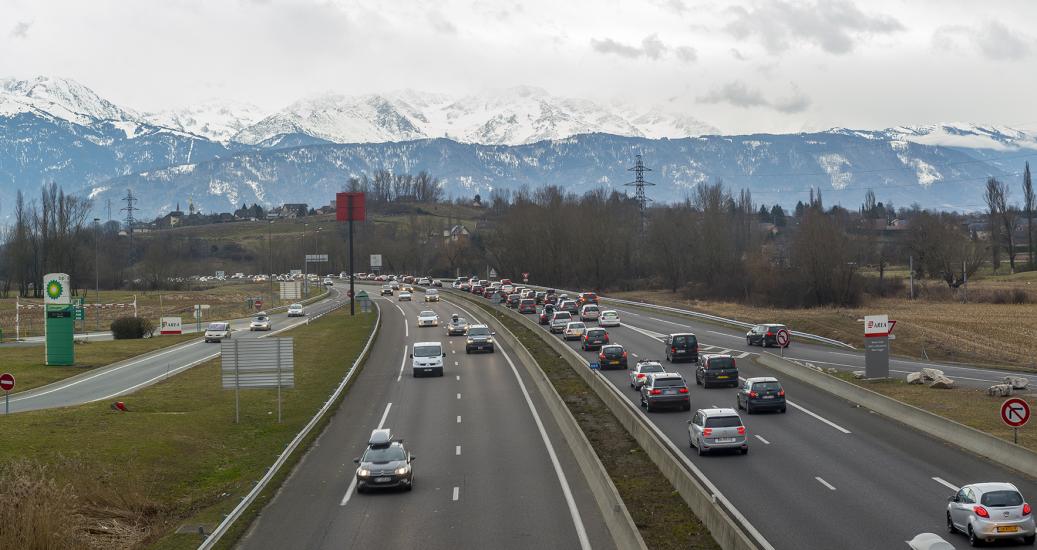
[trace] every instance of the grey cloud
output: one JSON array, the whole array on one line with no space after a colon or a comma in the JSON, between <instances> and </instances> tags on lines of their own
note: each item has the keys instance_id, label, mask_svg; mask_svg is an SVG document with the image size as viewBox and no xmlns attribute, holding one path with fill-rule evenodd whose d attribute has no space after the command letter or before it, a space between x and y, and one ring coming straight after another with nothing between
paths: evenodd
<instances>
[{"instance_id":1,"label":"grey cloud","mask_svg":"<svg viewBox=\"0 0 1037 550\"><path fill-rule=\"evenodd\" d=\"M440 33L449 34L457 34L457 28L454 23L443 16L443 14L437 11L427 13L427 19L434 29Z\"/></svg>"},{"instance_id":2,"label":"grey cloud","mask_svg":"<svg viewBox=\"0 0 1037 550\"><path fill-rule=\"evenodd\" d=\"M678 59L685 62L692 62L697 60L697 51L695 48L688 46L680 46L675 49L675 53Z\"/></svg>"},{"instance_id":3,"label":"grey cloud","mask_svg":"<svg viewBox=\"0 0 1037 550\"><path fill-rule=\"evenodd\" d=\"M750 87L743 82L738 80L729 82L718 88L712 90L706 94L697 98L699 103L716 104L723 103L742 108L761 107L770 108L783 113L797 113L805 111L811 104L810 99L794 87L792 96L775 100L768 100L759 90Z\"/></svg>"},{"instance_id":4,"label":"grey cloud","mask_svg":"<svg viewBox=\"0 0 1037 550\"><path fill-rule=\"evenodd\" d=\"M804 111L810 106L811 101L808 97L797 90L795 94L786 98L779 99L773 102L773 107L777 110L784 113L799 113Z\"/></svg>"},{"instance_id":5,"label":"grey cloud","mask_svg":"<svg viewBox=\"0 0 1037 550\"><path fill-rule=\"evenodd\" d=\"M733 57L739 61L743 61L747 60L747 56L746 58L739 50L735 48L731 48L730 51Z\"/></svg>"},{"instance_id":6,"label":"grey cloud","mask_svg":"<svg viewBox=\"0 0 1037 550\"><path fill-rule=\"evenodd\" d=\"M28 38L28 33L33 23L24 21L18 21L13 27L10 32L10 36L16 38Z\"/></svg>"},{"instance_id":7,"label":"grey cloud","mask_svg":"<svg viewBox=\"0 0 1037 550\"><path fill-rule=\"evenodd\" d=\"M606 38L602 40L591 39L592 48L599 53L610 54L615 54L624 57L633 58L640 57L644 52L639 48L618 42L610 38Z\"/></svg>"},{"instance_id":8,"label":"grey cloud","mask_svg":"<svg viewBox=\"0 0 1037 550\"><path fill-rule=\"evenodd\" d=\"M1014 30L997 21L988 21L980 25L973 27L961 25L951 25L939 27L934 33L932 39L933 46L938 49L957 51L965 51L970 46L986 58L994 60L1018 60L1027 56L1032 49L1033 39Z\"/></svg>"},{"instance_id":9,"label":"grey cloud","mask_svg":"<svg viewBox=\"0 0 1037 550\"><path fill-rule=\"evenodd\" d=\"M597 39L591 38L591 46L594 51L604 54L612 54L633 59L644 57L654 60L662 59L666 54L672 50L678 59L685 62L690 62L697 59L697 52L693 47L687 46L672 48L660 39L657 34L651 34L642 39L640 47L617 41L611 38Z\"/></svg>"},{"instance_id":10,"label":"grey cloud","mask_svg":"<svg viewBox=\"0 0 1037 550\"><path fill-rule=\"evenodd\" d=\"M657 34L653 34L646 37L642 40L642 52L649 58L657 60L666 52L667 46L659 39Z\"/></svg>"},{"instance_id":11,"label":"grey cloud","mask_svg":"<svg viewBox=\"0 0 1037 550\"><path fill-rule=\"evenodd\" d=\"M904 26L893 17L881 14L866 14L849 0L819 1L778 0L771 2L755 4L751 9L740 6L729 8L728 12L733 18L724 29L738 39L757 38L770 53L779 53L789 49L793 43L804 42L812 43L827 52L835 54L846 54L853 50L857 42L872 35L889 34L904 30Z\"/></svg>"}]
</instances>

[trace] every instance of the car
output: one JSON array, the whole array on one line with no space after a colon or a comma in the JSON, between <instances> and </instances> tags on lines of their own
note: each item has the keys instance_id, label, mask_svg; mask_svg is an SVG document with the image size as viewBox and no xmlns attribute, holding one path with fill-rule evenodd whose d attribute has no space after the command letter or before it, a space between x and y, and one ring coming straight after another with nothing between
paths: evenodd
<instances>
[{"instance_id":1,"label":"car","mask_svg":"<svg viewBox=\"0 0 1037 550\"><path fill-rule=\"evenodd\" d=\"M581 344L581 349L585 351L596 350L609 343L609 336L607 330L600 328L589 328L584 335Z\"/></svg>"},{"instance_id":2,"label":"car","mask_svg":"<svg viewBox=\"0 0 1037 550\"><path fill-rule=\"evenodd\" d=\"M648 412L652 412L661 407L676 407L682 410L690 410L690 398L689 391L683 377L677 373L660 372L648 374L640 389L641 397L641 404Z\"/></svg>"},{"instance_id":3,"label":"car","mask_svg":"<svg viewBox=\"0 0 1037 550\"><path fill-rule=\"evenodd\" d=\"M713 386L724 386L739 387L739 375L735 359L732 355L720 354L703 355L695 371L696 384L701 385L705 388Z\"/></svg>"},{"instance_id":4,"label":"car","mask_svg":"<svg viewBox=\"0 0 1037 550\"><path fill-rule=\"evenodd\" d=\"M1015 485L1004 482L971 483L962 487L948 499L946 515L947 528L950 533L960 532L968 537L971 545L975 546L1001 539L1020 538L1024 544L1033 545L1037 534L1032 507L1023 497Z\"/></svg>"},{"instance_id":5,"label":"car","mask_svg":"<svg viewBox=\"0 0 1037 550\"><path fill-rule=\"evenodd\" d=\"M464 281L459 285L458 289L462 291L469 292L471 291L471 284L467 282Z\"/></svg>"},{"instance_id":6,"label":"car","mask_svg":"<svg viewBox=\"0 0 1037 550\"><path fill-rule=\"evenodd\" d=\"M581 306L588 304L598 304L598 299L597 295L593 292L583 292L579 294L577 299L577 303Z\"/></svg>"},{"instance_id":7,"label":"car","mask_svg":"<svg viewBox=\"0 0 1037 550\"><path fill-rule=\"evenodd\" d=\"M204 333L204 342L208 343L213 342L219 343L223 340L232 338L232 330L229 323L225 322L211 322Z\"/></svg>"},{"instance_id":8,"label":"car","mask_svg":"<svg viewBox=\"0 0 1037 550\"><path fill-rule=\"evenodd\" d=\"M528 298L523 298L519 303L517 307L517 311L524 314L529 313L536 313L536 304L534 299Z\"/></svg>"},{"instance_id":9,"label":"car","mask_svg":"<svg viewBox=\"0 0 1037 550\"><path fill-rule=\"evenodd\" d=\"M544 304L557 305L559 300L557 295L553 294L548 294L544 299Z\"/></svg>"},{"instance_id":10,"label":"car","mask_svg":"<svg viewBox=\"0 0 1037 550\"><path fill-rule=\"evenodd\" d=\"M605 310L600 312L597 320L600 327L616 327L621 326L621 321L618 312L614 310Z\"/></svg>"},{"instance_id":11,"label":"car","mask_svg":"<svg viewBox=\"0 0 1037 550\"><path fill-rule=\"evenodd\" d=\"M392 296L394 292L394 287L391 285L383 285L381 288L380 295L383 296Z\"/></svg>"},{"instance_id":12,"label":"car","mask_svg":"<svg viewBox=\"0 0 1037 550\"><path fill-rule=\"evenodd\" d=\"M468 330L466 339L465 350L467 355L475 351L487 351L491 353L495 352L495 346L493 338L495 333L491 331L487 325L472 325Z\"/></svg>"},{"instance_id":13,"label":"car","mask_svg":"<svg viewBox=\"0 0 1037 550\"><path fill-rule=\"evenodd\" d=\"M392 281L391 281L389 286L395 291L396 290L400 290L401 287L399 282L395 280L394 280Z\"/></svg>"},{"instance_id":14,"label":"car","mask_svg":"<svg viewBox=\"0 0 1037 550\"><path fill-rule=\"evenodd\" d=\"M443 285L442 281L437 279L432 282L432 286L434 287L441 288L443 287Z\"/></svg>"},{"instance_id":15,"label":"car","mask_svg":"<svg viewBox=\"0 0 1037 550\"><path fill-rule=\"evenodd\" d=\"M329 277L325 277L323 281L323 285L326 286L333 286L334 284L333 280Z\"/></svg>"},{"instance_id":16,"label":"car","mask_svg":"<svg viewBox=\"0 0 1037 550\"><path fill-rule=\"evenodd\" d=\"M362 456L354 459L354 463L358 465L356 472L356 492L364 493L372 489L395 488L402 488L408 491L413 489L414 478L412 464L415 459L405 448L402 440L396 440L389 429L377 429L372 431L368 446Z\"/></svg>"},{"instance_id":17,"label":"car","mask_svg":"<svg viewBox=\"0 0 1037 550\"><path fill-rule=\"evenodd\" d=\"M407 276L403 277L403 283L406 284L411 285L409 284L414 284L415 280L416 279L412 276Z\"/></svg>"},{"instance_id":18,"label":"car","mask_svg":"<svg viewBox=\"0 0 1037 550\"><path fill-rule=\"evenodd\" d=\"M438 326L439 321L438 314L430 310L424 310L418 313L417 326L420 327L433 327Z\"/></svg>"},{"instance_id":19,"label":"car","mask_svg":"<svg viewBox=\"0 0 1037 550\"><path fill-rule=\"evenodd\" d=\"M600 316L600 311L599 307L595 304L586 304L581 307L579 313L581 320L586 321L597 321Z\"/></svg>"},{"instance_id":20,"label":"car","mask_svg":"<svg viewBox=\"0 0 1037 550\"><path fill-rule=\"evenodd\" d=\"M696 335L692 333L675 333L667 336L665 340L665 357L668 362L676 362L680 360L687 360L695 363L699 362L698 343Z\"/></svg>"},{"instance_id":21,"label":"car","mask_svg":"<svg viewBox=\"0 0 1037 550\"><path fill-rule=\"evenodd\" d=\"M479 295L483 295L485 288L485 287L478 285L473 285L470 289L471 293Z\"/></svg>"},{"instance_id":22,"label":"car","mask_svg":"<svg viewBox=\"0 0 1037 550\"><path fill-rule=\"evenodd\" d=\"M690 447L695 448L700 456L715 450L723 450L736 449L743 455L748 453L748 444L747 431L736 411L729 408L712 408L708 409L698 409L688 423L689 443Z\"/></svg>"},{"instance_id":23,"label":"car","mask_svg":"<svg viewBox=\"0 0 1037 550\"><path fill-rule=\"evenodd\" d=\"M508 295L506 303L507 307L512 308L517 308L518 304L520 303L521 299L520 295L516 293Z\"/></svg>"},{"instance_id":24,"label":"car","mask_svg":"<svg viewBox=\"0 0 1037 550\"><path fill-rule=\"evenodd\" d=\"M272 324L270 319L265 312L261 312L250 322L249 331L270 331L272 327Z\"/></svg>"},{"instance_id":25,"label":"car","mask_svg":"<svg viewBox=\"0 0 1037 550\"><path fill-rule=\"evenodd\" d=\"M579 307L575 301L569 300L562 300L558 307L559 310L568 312L574 316L578 315L579 311Z\"/></svg>"},{"instance_id":26,"label":"car","mask_svg":"<svg viewBox=\"0 0 1037 550\"><path fill-rule=\"evenodd\" d=\"M440 302L440 297L438 291L435 289L426 289L424 295L424 302Z\"/></svg>"},{"instance_id":27,"label":"car","mask_svg":"<svg viewBox=\"0 0 1037 550\"><path fill-rule=\"evenodd\" d=\"M549 327L551 333L562 333L565 329L568 323L572 321L572 317L571 313L564 311L555 311L552 315Z\"/></svg>"},{"instance_id":28,"label":"car","mask_svg":"<svg viewBox=\"0 0 1037 550\"><path fill-rule=\"evenodd\" d=\"M403 301L412 301L412 296L411 292L407 291L401 291L398 297L398 301L402 302Z\"/></svg>"},{"instance_id":29,"label":"car","mask_svg":"<svg viewBox=\"0 0 1037 550\"><path fill-rule=\"evenodd\" d=\"M300 317L305 316L305 313L303 305L299 303L294 303L288 306L287 313L287 317Z\"/></svg>"},{"instance_id":30,"label":"car","mask_svg":"<svg viewBox=\"0 0 1037 550\"><path fill-rule=\"evenodd\" d=\"M431 285L431 279L427 277L421 277L417 282L417 284L423 286L427 286Z\"/></svg>"},{"instance_id":31,"label":"car","mask_svg":"<svg viewBox=\"0 0 1037 550\"><path fill-rule=\"evenodd\" d=\"M444 363L443 359L446 355L441 342L418 342L413 345L413 349L410 355L412 359L412 373L415 378L427 374L439 376L444 376Z\"/></svg>"},{"instance_id":32,"label":"car","mask_svg":"<svg viewBox=\"0 0 1037 550\"><path fill-rule=\"evenodd\" d=\"M461 284L460 280L455 280L451 283L451 287L455 289L460 289Z\"/></svg>"},{"instance_id":33,"label":"car","mask_svg":"<svg viewBox=\"0 0 1037 550\"><path fill-rule=\"evenodd\" d=\"M602 346L599 355L599 366L602 370L609 369L625 369L629 366L627 358L628 354L622 346L618 344L611 344Z\"/></svg>"},{"instance_id":34,"label":"car","mask_svg":"<svg viewBox=\"0 0 1037 550\"><path fill-rule=\"evenodd\" d=\"M547 303L541 310L539 316L539 320L538 321L540 325L549 325L552 316L555 310L553 306Z\"/></svg>"},{"instance_id":35,"label":"car","mask_svg":"<svg viewBox=\"0 0 1037 550\"><path fill-rule=\"evenodd\" d=\"M447 326L447 332L448 336L452 336L465 335L469 327L468 321L464 317L460 317L456 314L453 314Z\"/></svg>"},{"instance_id":36,"label":"car","mask_svg":"<svg viewBox=\"0 0 1037 550\"><path fill-rule=\"evenodd\" d=\"M780 330L785 330L791 335L786 326L781 324L762 324L752 327L746 334L746 345L758 345L762 347L777 346L777 335ZM789 347L787 343L784 347Z\"/></svg>"},{"instance_id":37,"label":"car","mask_svg":"<svg viewBox=\"0 0 1037 550\"><path fill-rule=\"evenodd\" d=\"M413 286L409 285L404 285L401 289L401 290L409 293L413 293L415 291L414 290Z\"/></svg>"},{"instance_id":38,"label":"car","mask_svg":"<svg viewBox=\"0 0 1037 550\"><path fill-rule=\"evenodd\" d=\"M736 396L736 408L746 410L747 414L752 414L757 411L768 410L776 410L782 413L786 413L786 398L784 389L778 380L773 377L754 377L744 379Z\"/></svg>"},{"instance_id":39,"label":"car","mask_svg":"<svg viewBox=\"0 0 1037 550\"><path fill-rule=\"evenodd\" d=\"M665 370L660 362L656 360L646 359L642 359L637 361L634 368L629 371L630 386L638 392L646 380L648 374L665 372Z\"/></svg>"},{"instance_id":40,"label":"car","mask_svg":"<svg viewBox=\"0 0 1037 550\"><path fill-rule=\"evenodd\" d=\"M564 340L578 340L582 338L586 331L586 326L583 322L577 321L572 321L567 323L565 328L563 329L562 334Z\"/></svg>"},{"instance_id":41,"label":"car","mask_svg":"<svg viewBox=\"0 0 1037 550\"><path fill-rule=\"evenodd\" d=\"M534 296L534 297L536 304L543 304L545 299L547 295L546 292L542 291L537 291Z\"/></svg>"}]
</instances>

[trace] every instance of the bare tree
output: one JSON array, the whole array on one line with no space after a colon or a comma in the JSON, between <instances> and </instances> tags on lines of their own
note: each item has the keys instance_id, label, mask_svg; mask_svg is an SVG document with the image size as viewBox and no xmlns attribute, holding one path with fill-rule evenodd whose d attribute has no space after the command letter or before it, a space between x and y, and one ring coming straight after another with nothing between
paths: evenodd
<instances>
[{"instance_id":1,"label":"bare tree","mask_svg":"<svg viewBox=\"0 0 1037 550\"><path fill-rule=\"evenodd\" d=\"M1004 186L1000 181L993 177L989 177L986 183L985 190L984 199L988 209L988 225L990 234L992 267L995 273L1000 266L1000 234L1001 222L1000 218L1001 206L1004 202Z\"/></svg>"},{"instance_id":2,"label":"bare tree","mask_svg":"<svg viewBox=\"0 0 1037 550\"><path fill-rule=\"evenodd\" d=\"M1032 225L1035 202L1035 195L1031 179L1030 167L1028 161L1025 164L1023 179L1024 203L1024 209L1027 225L1027 256L1029 265L1031 270L1035 267L1034 257L1033 236L1033 230Z\"/></svg>"}]
</instances>

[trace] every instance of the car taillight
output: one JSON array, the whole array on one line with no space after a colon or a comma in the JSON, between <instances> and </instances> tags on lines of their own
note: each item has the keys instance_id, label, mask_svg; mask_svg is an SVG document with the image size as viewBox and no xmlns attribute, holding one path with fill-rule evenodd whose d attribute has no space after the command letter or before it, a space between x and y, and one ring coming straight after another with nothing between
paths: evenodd
<instances>
[{"instance_id":1,"label":"car taillight","mask_svg":"<svg viewBox=\"0 0 1037 550\"><path fill-rule=\"evenodd\" d=\"M651 395L659 395L663 392L659 389L653 389L650 391Z\"/></svg>"},{"instance_id":2,"label":"car taillight","mask_svg":"<svg viewBox=\"0 0 1037 550\"><path fill-rule=\"evenodd\" d=\"M604 337L604 341L607 342L609 341L609 337L607 333Z\"/></svg>"},{"instance_id":3,"label":"car taillight","mask_svg":"<svg viewBox=\"0 0 1037 550\"><path fill-rule=\"evenodd\" d=\"M783 390L779 390L778 395L779 396L784 397L785 395L785 391Z\"/></svg>"},{"instance_id":4,"label":"car taillight","mask_svg":"<svg viewBox=\"0 0 1037 550\"><path fill-rule=\"evenodd\" d=\"M583 339L586 341L587 340L589 340L589 335L584 335Z\"/></svg>"},{"instance_id":5,"label":"car taillight","mask_svg":"<svg viewBox=\"0 0 1037 550\"><path fill-rule=\"evenodd\" d=\"M673 346L671 348L671 353L676 353L676 348L677 347Z\"/></svg>"},{"instance_id":6,"label":"car taillight","mask_svg":"<svg viewBox=\"0 0 1037 550\"><path fill-rule=\"evenodd\" d=\"M606 359L605 358L604 352L599 354L599 359L602 360Z\"/></svg>"},{"instance_id":7,"label":"car taillight","mask_svg":"<svg viewBox=\"0 0 1037 550\"><path fill-rule=\"evenodd\" d=\"M746 428L743 426L739 426L737 429L738 434L744 436L746 432Z\"/></svg>"},{"instance_id":8,"label":"car taillight","mask_svg":"<svg viewBox=\"0 0 1037 550\"><path fill-rule=\"evenodd\" d=\"M752 398L757 398L759 394L755 391L750 391L749 393L749 397Z\"/></svg>"},{"instance_id":9,"label":"car taillight","mask_svg":"<svg viewBox=\"0 0 1037 550\"><path fill-rule=\"evenodd\" d=\"M697 354L699 350L698 344L696 344L693 349Z\"/></svg>"},{"instance_id":10,"label":"car taillight","mask_svg":"<svg viewBox=\"0 0 1037 550\"><path fill-rule=\"evenodd\" d=\"M645 378L646 375L643 373L638 373L636 376L636 378L640 379Z\"/></svg>"},{"instance_id":11,"label":"car taillight","mask_svg":"<svg viewBox=\"0 0 1037 550\"><path fill-rule=\"evenodd\" d=\"M712 428L704 428L703 431L703 436L706 437L710 437L712 434Z\"/></svg>"},{"instance_id":12,"label":"car taillight","mask_svg":"<svg viewBox=\"0 0 1037 550\"><path fill-rule=\"evenodd\" d=\"M980 517L987 518L989 518L989 514L987 510L982 506L975 506L974 509L974 513Z\"/></svg>"},{"instance_id":13,"label":"car taillight","mask_svg":"<svg viewBox=\"0 0 1037 550\"><path fill-rule=\"evenodd\" d=\"M766 333L766 336L771 337L775 336L774 335L774 333L770 332Z\"/></svg>"},{"instance_id":14,"label":"car taillight","mask_svg":"<svg viewBox=\"0 0 1037 550\"><path fill-rule=\"evenodd\" d=\"M685 387L681 387L683 388L679 388L679 393L683 394L687 394L688 393L688 389Z\"/></svg>"},{"instance_id":15,"label":"car taillight","mask_svg":"<svg viewBox=\"0 0 1037 550\"><path fill-rule=\"evenodd\" d=\"M627 352L624 351L623 353L623 357L624 359L627 358Z\"/></svg>"},{"instance_id":16,"label":"car taillight","mask_svg":"<svg viewBox=\"0 0 1037 550\"><path fill-rule=\"evenodd\" d=\"M1032 510L1031 509L1031 505L1030 507L1029 503L1024 503L1022 509L1022 515L1026 516L1030 514Z\"/></svg>"}]
</instances>

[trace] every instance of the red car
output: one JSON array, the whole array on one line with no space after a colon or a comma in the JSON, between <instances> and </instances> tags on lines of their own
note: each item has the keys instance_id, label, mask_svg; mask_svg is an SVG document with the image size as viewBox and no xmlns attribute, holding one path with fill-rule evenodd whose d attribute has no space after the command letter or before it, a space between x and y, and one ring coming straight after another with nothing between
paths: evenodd
<instances>
[{"instance_id":1,"label":"red car","mask_svg":"<svg viewBox=\"0 0 1037 550\"><path fill-rule=\"evenodd\" d=\"M484 291L484 287L483 287L479 285L475 285L471 287L471 292L474 294L482 295Z\"/></svg>"},{"instance_id":2,"label":"red car","mask_svg":"<svg viewBox=\"0 0 1037 550\"><path fill-rule=\"evenodd\" d=\"M559 299L557 295L553 294L549 294L544 298L544 302L545 306L546 304L557 305Z\"/></svg>"},{"instance_id":3,"label":"red car","mask_svg":"<svg viewBox=\"0 0 1037 550\"><path fill-rule=\"evenodd\" d=\"M577 302L580 307L587 304L598 304L598 298L596 294L592 292L584 292L579 295Z\"/></svg>"},{"instance_id":4,"label":"red car","mask_svg":"<svg viewBox=\"0 0 1037 550\"><path fill-rule=\"evenodd\" d=\"M527 299L521 299L518 305L517 309L519 313L536 313L536 304L534 299L525 298Z\"/></svg>"},{"instance_id":5,"label":"red car","mask_svg":"<svg viewBox=\"0 0 1037 550\"><path fill-rule=\"evenodd\" d=\"M555 310L552 305L546 305L542 310L539 316L539 325L548 325L553 314Z\"/></svg>"}]
</instances>

